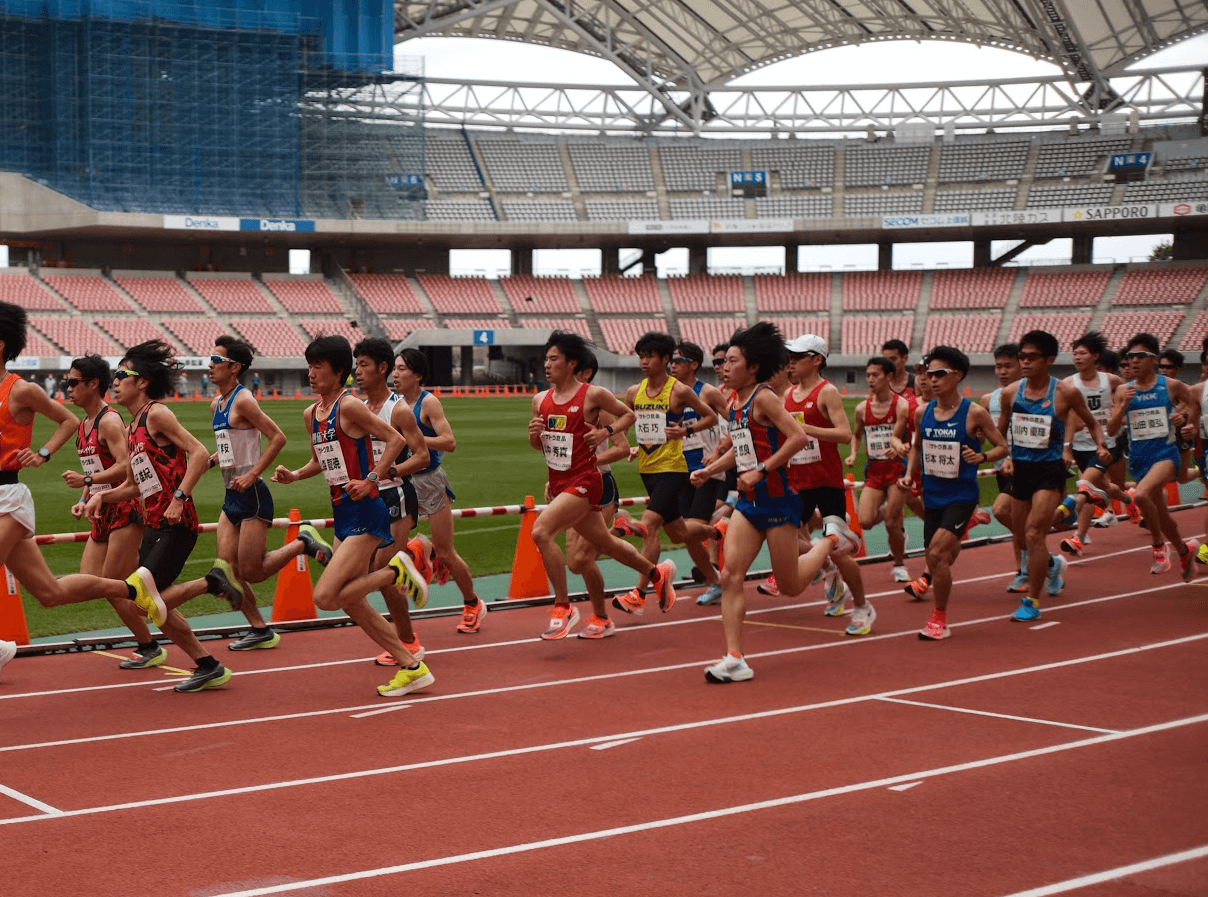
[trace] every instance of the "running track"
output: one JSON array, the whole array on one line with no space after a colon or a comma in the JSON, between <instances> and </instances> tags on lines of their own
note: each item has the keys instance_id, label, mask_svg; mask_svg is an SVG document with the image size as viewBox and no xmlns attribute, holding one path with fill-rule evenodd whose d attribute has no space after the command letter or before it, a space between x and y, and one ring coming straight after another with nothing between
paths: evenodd
<instances>
[{"instance_id":1,"label":"running track","mask_svg":"<svg viewBox=\"0 0 1208 897\"><path fill-rule=\"evenodd\" d=\"M670 614L623 619L613 640L541 643L542 608L490 613L478 637L457 636L452 617L420 625L437 684L422 694L392 702L372 690L390 675L368 661L376 649L352 628L289 634L275 651L230 658L237 675L225 690L174 695L172 671L127 672L102 653L17 658L0 683L0 842L5 853L3 896L152 893L174 897L300 893L306 895L699 895L764 894L1142 897L1208 894L1208 582L1183 585L1174 572L1151 577L1147 542L1133 525L1094 532L1093 554L1070 566L1064 595L1045 604L1042 625L1008 622L1017 600L1003 591L1012 566L1006 544L970 549L958 560L948 642L921 644L915 634L930 612L889 584L887 563L863 568L879 617L872 637L844 638L842 622L824 617L817 587L792 600L760 597L751 583L746 645L755 680L722 686L705 684L701 669L723 652L717 611L683 599ZM1185 533L1199 529L1201 510L1178 514ZM174 647L168 664L188 665Z\"/></svg>"}]
</instances>

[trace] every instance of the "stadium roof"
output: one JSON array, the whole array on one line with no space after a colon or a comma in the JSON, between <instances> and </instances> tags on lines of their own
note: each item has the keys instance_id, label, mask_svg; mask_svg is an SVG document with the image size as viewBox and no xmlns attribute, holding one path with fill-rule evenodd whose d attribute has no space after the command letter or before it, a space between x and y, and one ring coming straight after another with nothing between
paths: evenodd
<instances>
[{"instance_id":1,"label":"stadium roof","mask_svg":"<svg viewBox=\"0 0 1208 897\"><path fill-rule=\"evenodd\" d=\"M663 102L668 115L700 121L710 118L708 92L754 69L817 50L884 40L947 40L1008 49L1058 64L1074 84L1088 84L1085 92L1094 107L1110 106L1114 96L1108 81L1132 63L1188 37L1208 31L1208 3L1183 0L582 0L396 0L396 36L399 42L430 35L494 38L541 44L597 56L612 61Z\"/></svg>"}]
</instances>

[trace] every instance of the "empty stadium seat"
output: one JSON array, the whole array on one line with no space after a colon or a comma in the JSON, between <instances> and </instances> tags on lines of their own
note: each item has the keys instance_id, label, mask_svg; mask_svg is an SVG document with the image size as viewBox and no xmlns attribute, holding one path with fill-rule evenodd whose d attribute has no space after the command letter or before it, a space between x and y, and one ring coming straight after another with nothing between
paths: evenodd
<instances>
[{"instance_id":1,"label":"empty stadium seat","mask_svg":"<svg viewBox=\"0 0 1208 897\"><path fill-rule=\"evenodd\" d=\"M120 295L106 279L98 275L71 275L42 272L42 279L49 285L73 307L81 311L132 312L136 310Z\"/></svg>"},{"instance_id":2,"label":"empty stadium seat","mask_svg":"<svg viewBox=\"0 0 1208 897\"><path fill-rule=\"evenodd\" d=\"M482 278L464 277L455 278L445 274L419 274L416 278L438 313L445 314L463 314L478 313L495 314L503 312L488 281Z\"/></svg>"},{"instance_id":3,"label":"empty stadium seat","mask_svg":"<svg viewBox=\"0 0 1208 897\"><path fill-rule=\"evenodd\" d=\"M1001 309L1005 307L1016 278L1016 268L981 268L976 269L940 270L934 273L929 309Z\"/></svg>"},{"instance_id":4,"label":"empty stadium seat","mask_svg":"<svg viewBox=\"0 0 1208 897\"><path fill-rule=\"evenodd\" d=\"M987 353L993 350L997 333L1002 319L1001 314L982 314L978 315L932 315L927 318L922 348L925 352L939 345L955 346L967 353Z\"/></svg>"},{"instance_id":5,"label":"empty stadium seat","mask_svg":"<svg viewBox=\"0 0 1208 897\"><path fill-rule=\"evenodd\" d=\"M501 278L499 282L512 308L519 314L539 314L562 313L573 315L583 313L573 286L569 279L561 277L536 277L532 275L514 275Z\"/></svg>"},{"instance_id":6,"label":"empty stadium seat","mask_svg":"<svg viewBox=\"0 0 1208 897\"><path fill-rule=\"evenodd\" d=\"M681 312L722 312L743 311L745 307L741 277L730 275L689 274L685 276L666 279L674 308Z\"/></svg>"},{"instance_id":7,"label":"empty stadium seat","mask_svg":"<svg viewBox=\"0 0 1208 897\"><path fill-rule=\"evenodd\" d=\"M187 318L183 319L164 319L162 325L195 355L209 355L214 349L216 337L226 334L230 334L230 330L217 322L207 318ZM253 344L253 349L259 352L259 348Z\"/></svg>"},{"instance_id":8,"label":"empty stadium seat","mask_svg":"<svg viewBox=\"0 0 1208 897\"><path fill-rule=\"evenodd\" d=\"M1020 308L1045 307L1096 306L1108 284L1111 274L1108 269L1039 271L1034 268L1029 270L1020 301Z\"/></svg>"},{"instance_id":9,"label":"empty stadium seat","mask_svg":"<svg viewBox=\"0 0 1208 897\"><path fill-rule=\"evenodd\" d=\"M186 277L190 284L206 301L216 311L222 314L276 314L275 309L248 275L237 275L221 277L204 277L191 274Z\"/></svg>"},{"instance_id":10,"label":"empty stadium seat","mask_svg":"<svg viewBox=\"0 0 1208 897\"><path fill-rule=\"evenodd\" d=\"M815 317L767 316L761 316L760 320L765 320L776 325L788 341L804 334L815 334L830 343L830 333L829 318L824 316Z\"/></svg>"},{"instance_id":11,"label":"empty stadium seat","mask_svg":"<svg viewBox=\"0 0 1208 897\"><path fill-rule=\"evenodd\" d=\"M204 313L205 309L176 277L158 277L114 274L114 279L143 309L155 313Z\"/></svg>"},{"instance_id":12,"label":"empty stadium seat","mask_svg":"<svg viewBox=\"0 0 1208 897\"><path fill-rule=\"evenodd\" d=\"M405 276L396 274L349 274L350 278L363 299L372 310L381 315L423 315L425 310Z\"/></svg>"},{"instance_id":13,"label":"empty stadium seat","mask_svg":"<svg viewBox=\"0 0 1208 897\"><path fill-rule=\"evenodd\" d=\"M919 304L923 273L915 271L874 271L870 272L844 272L842 283L842 307L844 311L894 310L915 309Z\"/></svg>"},{"instance_id":14,"label":"empty stadium seat","mask_svg":"<svg viewBox=\"0 0 1208 897\"><path fill-rule=\"evenodd\" d=\"M666 321L660 318L652 318L636 320L632 318L600 318L598 322L607 348L615 353L622 355L633 355L636 342L644 333L653 331L660 332L669 332Z\"/></svg>"},{"instance_id":15,"label":"empty stadium seat","mask_svg":"<svg viewBox=\"0 0 1208 897\"><path fill-rule=\"evenodd\" d=\"M1112 301L1112 306L1190 304L1196 299L1208 279L1208 268L1198 267L1170 267L1162 265L1131 269L1126 272Z\"/></svg>"},{"instance_id":16,"label":"empty stadium seat","mask_svg":"<svg viewBox=\"0 0 1208 897\"><path fill-rule=\"evenodd\" d=\"M637 277L624 277L617 275L604 275L597 278L584 278L582 284L588 296L590 307L598 313L629 313L662 314L663 310L656 277L652 274L644 274Z\"/></svg>"},{"instance_id":17,"label":"empty stadium seat","mask_svg":"<svg viewBox=\"0 0 1208 897\"><path fill-rule=\"evenodd\" d=\"M382 318L381 323L388 339L394 342L400 342L416 330L427 329L436 329L437 323L427 318Z\"/></svg>"},{"instance_id":18,"label":"empty stadium seat","mask_svg":"<svg viewBox=\"0 0 1208 897\"><path fill-rule=\"evenodd\" d=\"M232 325L239 335L255 347L258 353L265 356L278 357L286 356L301 357L305 354L306 341L301 337L279 317L270 318L242 319L232 321Z\"/></svg>"},{"instance_id":19,"label":"empty stadium seat","mask_svg":"<svg viewBox=\"0 0 1208 897\"><path fill-rule=\"evenodd\" d=\"M1182 351L1198 359L1199 354L1203 349L1203 342L1208 335L1208 311L1199 311L1183 338L1178 347Z\"/></svg>"},{"instance_id":20,"label":"empty stadium seat","mask_svg":"<svg viewBox=\"0 0 1208 897\"><path fill-rule=\"evenodd\" d=\"M655 183L648 150L645 145L627 145L620 143L605 144L568 141L567 146L580 191L586 192L616 193L655 190Z\"/></svg>"},{"instance_id":21,"label":"empty stadium seat","mask_svg":"<svg viewBox=\"0 0 1208 897\"><path fill-rule=\"evenodd\" d=\"M807 273L791 272L784 275L754 275L753 280L757 310L762 311L829 311L832 283L832 275L828 273Z\"/></svg>"},{"instance_id":22,"label":"empty stadium seat","mask_svg":"<svg viewBox=\"0 0 1208 897\"><path fill-rule=\"evenodd\" d=\"M546 329L566 331L578 334L588 341L593 340L588 323L583 317L555 318L525 318L518 318L521 328L528 330L542 330Z\"/></svg>"},{"instance_id":23,"label":"empty stadium seat","mask_svg":"<svg viewBox=\"0 0 1208 897\"><path fill-rule=\"evenodd\" d=\"M93 327L82 317L52 316L29 316L29 322L31 326L69 355L98 354L105 356L121 355L123 348L99 330Z\"/></svg>"},{"instance_id":24,"label":"empty stadium seat","mask_svg":"<svg viewBox=\"0 0 1208 897\"><path fill-rule=\"evenodd\" d=\"M95 323L115 340L124 350L149 340L159 340L171 346L178 352L182 347L162 328L144 317L127 317L99 316L94 319Z\"/></svg>"},{"instance_id":25,"label":"empty stadium seat","mask_svg":"<svg viewBox=\"0 0 1208 897\"><path fill-rule=\"evenodd\" d=\"M346 315L347 311L332 292L327 283L320 279L292 279L264 276L263 283L278 300L286 311L292 314L329 314Z\"/></svg>"},{"instance_id":26,"label":"empty stadium seat","mask_svg":"<svg viewBox=\"0 0 1208 897\"><path fill-rule=\"evenodd\" d=\"M748 325L745 317L692 318L681 315L678 321L681 338L702 347L707 354L713 346L722 342L728 342L736 330L745 329Z\"/></svg>"},{"instance_id":27,"label":"empty stadium seat","mask_svg":"<svg viewBox=\"0 0 1208 897\"><path fill-rule=\"evenodd\" d=\"M1108 312L1099 328L1111 347L1123 349L1130 338L1140 332L1147 332L1153 334L1162 346L1167 346L1185 315L1183 311L1150 311L1116 311Z\"/></svg>"},{"instance_id":28,"label":"empty stadium seat","mask_svg":"<svg viewBox=\"0 0 1208 897\"><path fill-rule=\"evenodd\" d=\"M882 345L892 339L901 339L909 346L912 342L913 321L879 315L871 315L859 316L849 315L842 318L841 351L844 355L871 356L880 354Z\"/></svg>"},{"instance_id":29,"label":"empty stadium seat","mask_svg":"<svg viewBox=\"0 0 1208 897\"><path fill-rule=\"evenodd\" d=\"M1063 351L1067 351L1072 341L1087 332L1092 315L1088 313L1021 313L1013 319L1008 338L1010 342L1016 342L1026 333L1032 330L1043 330L1056 337Z\"/></svg>"},{"instance_id":30,"label":"empty stadium seat","mask_svg":"<svg viewBox=\"0 0 1208 897\"><path fill-rule=\"evenodd\" d=\"M501 317L492 318L470 317L446 317L444 327L448 329L495 330L512 328L511 322L507 318Z\"/></svg>"},{"instance_id":31,"label":"empty stadium seat","mask_svg":"<svg viewBox=\"0 0 1208 897\"><path fill-rule=\"evenodd\" d=\"M28 310L66 311L67 307L61 300L29 274L25 269L16 268L7 270L0 269L0 301L16 304Z\"/></svg>"}]
</instances>

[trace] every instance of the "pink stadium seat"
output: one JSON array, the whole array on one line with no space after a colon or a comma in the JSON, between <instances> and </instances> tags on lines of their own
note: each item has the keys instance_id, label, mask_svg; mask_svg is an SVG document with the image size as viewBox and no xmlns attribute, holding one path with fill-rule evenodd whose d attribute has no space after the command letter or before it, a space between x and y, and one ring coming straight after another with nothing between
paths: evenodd
<instances>
[{"instance_id":1,"label":"pink stadium seat","mask_svg":"<svg viewBox=\"0 0 1208 897\"><path fill-rule=\"evenodd\" d=\"M1111 276L1110 270L1099 270L1039 272L1034 268L1029 271L1020 302L1020 308L1045 307L1093 306L1098 304Z\"/></svg>"},{"instance_id":2,"label":"pink stadium seat","mask_svg":"<svg viewBox=\"0 0 1208 897\"><path fill-rule=\"evenodd\" d=\"M305 354L306 342L288 324L278 317L246 319L232 321L232 325L240 336L254 346L259 354L273 357L292 356L301 357Z\"/></svg>"},{"instance_id":3,"label":"pink stadium seat","mask_svg":"<svg viewBox=\"0 0 1208 897\"><path fill-rule=\"evenodd\" d=\"M809 317L791 317L761 316L759 320L766 320L776 325L788 341L804 334L813 334L821 337L829 343L830 337L829 318L825 316Z\"/></svg>"},{"instance_id":4,"label":"pink stadium seat","mask_svg":"<svg viewBox=\"0 0 1208 897\"><path fill-rule=\"evenodd\" d=\"M1150 267L1130 269L1126 272L1112 301L1112 306L1189 304L1194 301L1208 280L1208 268L1196 267L1169 268L1159 264Z\"/></svg>"},{"instance_id":5,"label":"pink stadium seat","mask_svg":"<svg viewBox=\"0 0 1208 897\"><path fill-rule=\"evenodd\" d=\"M954 346L967 353L987 353L993 350L996 336L1002 319L1001 314L981 314L977 315L932 315L927 318L923 344L923 350L927 351L938 345Z\"/></svg>"},{"instance_id":6,"label":"pink stadium seat","mask_svg":"<svg viewBox=\"0 0 1208 897\"><path fill-rule=\"evenodd\" d=\"M370 308L382 315L424 315L423 307L405 275L359 274L350 274L350 278Z\"/></svg>"},{"instance_id":7,"label":"pink stadium seat","mask_svg":"<svg viewBox=\"0 0 1208 897\"><path fill-rule=\"evenodd\" d=\"M22 269L11 269L12 273L4 272L0 273L0 300L21 306L28 311L66 311L67 307L58 297Z\"/></svg>"},{"instance_id":8,"label":"pink stadium seat","mask_svg":"<svg viewBox=\"0 0 1208 897\"><path fill-rule=\"evenodd\" d=\"M62 351L53 345L35 330L27 327L26 338L26 346L21 355L28 357L56 357L62 355Z\"/></svg>"},{"instance_id":9,"label":"pink stadium seat","mask_svg":"<svg viewBox=\"0 0 1208 897\"><path fill-rule=\"evenodd\" d=\"M414 331L422 329L436 329L436 323L430 319L424 318L383 318L381 322L388 339L396 343L402 341Z\"/></svg>"},{"instance_id":10,"label":"pink stadium seat","mask_svg":"<svg viewBox=\"0 0 1208 897\"><path fill-rule=\"evenodd\" d=\"M1000 309L1005 308L1016 277L1016 268L983 268L962 270L941 270L935 271L929 305L929 310L956 309Z\"/></svg>"},{"instance_id":11,"label":"pink stadium seat","mask_svg":"<svg viewBox=\"0 0 1208 897\"><path fill-rule=\"evenodd\" d=\"M783 275L755 275L753 279L758 311L788 311L793 312L829 310L832 281L832 275L828 273L810 273L790 272Z\"/></svg>"},{"instance_id":12,"label":"pink stadium seat","mask_svg":"<svg viewBox=\"0 0 1208 897\"><path fill-rule=\"evenodd\" d=\"M186 318L182 319L163 319L163 326L193 353L197 355L211 355L217 337L226 334L235 335L228 329L208 318ZM259 348L252 344L254 349L259 353Z\"/></svg>"},{"instance_id":13,"label":"pink stadium seat","mask_svg":"<svg viewBox=\"0 0 1208 897\"><path fill-rule=\"evenodd\" d=\"M870 356L880 353L882 345L890 339L902 339L907 345L911 344L913 322L899 317L873 316L847 316L842 319L841 350L844 355Z\"/></svg>"},{"instance_id":14,"label":"pink stadium seat","mask_svg":"<svg viewBox=\"0 0 1208 897\"><path fill-rule=\"evenodd\" d=\"M445 329L483 329L487 330L504 329L511 329L511 322L504 318L478 318L446 317L444 325Z\"/></svg>"},{"instance_id":15,"label":"pink stadium seat","mask_svg":"<svg viewBox=\"0 0 1208 897\"><path fill-rule=\"evenodd\" d=\"M159 313L204 313L204 309L178 279L170 277L119 276L114 280L147 311Z\"/></svg>"},{"instance_id":16,"label":"pink stadium seat","mask_svg":"<svg viewBox=\"0 0 1208 897\"><path fill-rule=\"evenodd\" d=\"M681 338L702 347L705 353L709 353L714 345L723 342L728 342L735 330L748 327L746 317L712 318L690 318L682 315L678 318Z\"/></svg>"},{"instance_id":17,"label":"pink stadium seat","mask_svg":"<svg viewBox=\"0 0 1208 897\"><path fill-rule=\"evenodd\" d=\"M599 324L607 348L615 353L622 355L633 355L635 342L641 336L648 331L669 332L665 320L658 318L643 319L623 318L599 318Z\"/></svg>"},{"instance_id":18,"label":"pink stadium seat","mask_svg":"<svg viewBox=\"0 0 1208 897\"><path fill-rule=\"evenodd\" d=\"M357 343L369 336L365 331L353 326L346 318L317 318L298 321L299 324L312 339L322 335L327 336L342 336L346 338L351 346L355 347Z\"/></svg>"},{"instance_id":19,"label":"pink stadium seat","mask_svg":"<svg viewBox=\"0 0 1208 897\"><path fill-rule=\"evenodd\" d=\"M100 276L56 274L47 272L42 274L42 278L73 307L81 311L132 312L136 310L113 287L107 280Z\"/></svg>"},{"instance_id":20,"label":"pink stadium seat","mask_svg":"<svg viewBox=\"0 0 1208 897\"><path fill-rule=\"evenodd\" d=\"M598 278L585 278L582 282L588 296L591 308L598 313L629 313L662 314L663 310L655 275L645 274L638 277L624 277L617 275L605 275Z\"/></svg>"},{"instance_id":21,"label":"pink stadium seat","mask_svg":"<svg viewBox=\"0 0 1208 897\"><path fill-rule=\"evenodd\" d=\"M179 352L182 347L166 332L159 326L142 317L112 317L100 316L95 319L95 323L125 349L149 340L161 340Z\"/></svg>"},{"instance_id":22,"label":"pink stadium seat","mask_svg":"<svg viewBox=\"0 0 1208 897\"><path fill-rule=\"evenodd\" d=\"M1147 311L1141 312L1113 311L1107 313L1100 327L1101 331L1111 347L1121 349L1125 346L1128 339L1140 332L1147 332L1155 335L1162 346L1167 346L1185 315L1183 311Z\"/></svg>"},{"instance_id":23,"label":"pink stadium seat","mask_svg":"<svg viewBox=\"0 0 1208 897\"><path fill-rule=\"evenodd\" d=\"M100 354L106 356L120 355L123 349L110 338L92 326L83 317L64 317L30 316L29 322L34 328L69 355L78 356L85 354Z\"/></svg>"},{"instance_id":24,"label":"pink stadium seat","mask_svg":"<svg viewBox=\"0 0 1208 897\"><path fill-rule=\"evenodd\" d=\"M1194 355L1193 361L1197 361L1200 353L1203 349L1203 341L1208 335L1208 311L1200 311L1196 316L1183 338L1178 348L1185 353Z\"/></svg>"},{"instance_id":25,"label":"pink stadium seat","mask_svg":"<svg viewBox=\"0 0 1208 897\"><path fill-rule=\"evenodd\" d=\"M261 314L274 315L276 311L254 282L247 276L235 276L228 278L189 278L190 285L201 294L208 304L221 314Z\"/></svg>"},{"instance_id":26,"label":"pink stadium seat","mask_svg":"<svg viewBox=\"0 0 1208 897\"><path fill-rule=\"evenodd\" d=\"M1010 330L1009 341L1016 342L1026 333L1032 330L1043 330L1052 334L1057 338L1063 351L1067 351L1071 342L1086 332L1091 320L1091 313L1032 313L1016 315Z\"/></svg>"},{"instance_id":27,"label":"pink stadium seat","mask_svg":"<svg viewBox=\"0 0 1208 897\"><path fill-rule=\"evenodd\" d=\"M292 314L328 314L343 315L348 314L324 280L302 280L270 278L266 277L263 282L278 300L286 311Z\"/></svg>"},{"instance_id":28,"label":"pink stadium seat","mask_svg":"<svg viewBox=\"0 0 1208 897\"><path fill-rule=\"evenodd\" d=\"M674 310L681 312L742 312L745 307L741 277L733 275L718 275L690 274L685 276L666 279Z\"/></svg>"},{"instance_id":29,"label":"pink stadium seat","mask_svg":"<svg viewBox=\"0 0 1208 897\"><path fill-rule=\"evenodd\" d=\"M583 313L570 279L558 277L535 277L531 275L513 275L505 278L501 278L499 282L512 308L519 314L549 314L562 313L572 315Z\"/></svg>"},{"instance_id":30,"label":"pink stadium seat","mask_svg":"<svg viewBox=\"0 0 1208 897\"><path fill-rule=\"evenodd\" d=\"M497 314L503 312L489 283L484 278L456 278L443 274L419 274L417 279L438 313L445 314Z\"/></svg>"},{"instance_id":31,"label":"pink stadium seat","mask_svg":"<svg viewBox=\"0 0 1208 897\"><path fill-rule=\"evenodd\" d=\"M519 321L521 328L536 330L544 329L568 331L579 335L590 341L593 340L587 320L580 318L540 318L520 317Z\"/></svg>"},{"instance_id":32,"label":"pink stadium seat","mask_svg":"<svg viewBox=\"0 0 1208 897\"><path fill-rule=\"evenodd\" d=\"M847 272L843 274L842 289L842 309L848 311L903 310L916 308L919 303L923 273L915 271L874 271L870 272Z\"/></svg>"}]
</instances>

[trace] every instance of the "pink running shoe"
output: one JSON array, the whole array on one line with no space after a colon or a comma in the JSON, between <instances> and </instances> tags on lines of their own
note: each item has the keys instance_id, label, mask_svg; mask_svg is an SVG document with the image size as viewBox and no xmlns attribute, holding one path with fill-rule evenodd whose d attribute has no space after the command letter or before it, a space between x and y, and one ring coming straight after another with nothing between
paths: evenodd
<instances>
[{"instance_id":1,"label":"pink running shoe","mask_svg":"<svg viewBox=\"0 0 1208 897\"><path fill-rule=\"evenodd\" d=\"M774 575L770 575L765 581L757 585L757 591L762 594L773 596L779 596L780 594Z\"/></svg>"},{"instance_id":2,"label":"pink running shoe","mask_svg":"<svg viewBox=\"0 0 1208 897\"><path fill-rule=\"evenodd\" d=\"M1152 548L1152 554L1153 558L1151 568L1151 574L1157 575L1170 570L1171 566L1168 555L1166 544Z\"/></svg>"}]
</instances>

